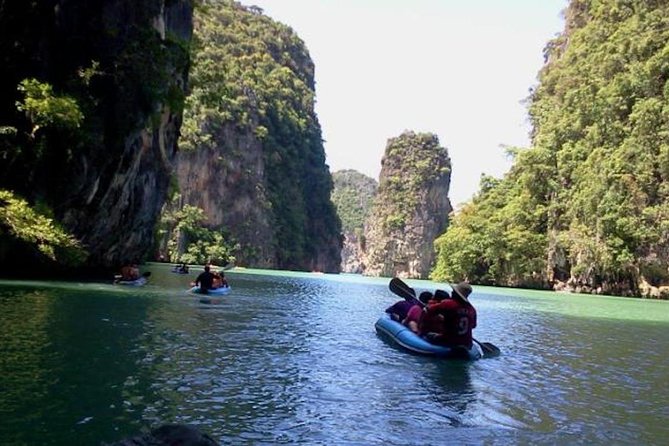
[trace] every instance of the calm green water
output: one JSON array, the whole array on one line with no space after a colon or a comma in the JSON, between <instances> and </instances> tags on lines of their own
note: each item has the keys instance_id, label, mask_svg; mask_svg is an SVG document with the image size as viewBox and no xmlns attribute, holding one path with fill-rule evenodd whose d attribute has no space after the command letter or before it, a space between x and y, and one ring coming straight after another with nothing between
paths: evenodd
<instances>
[{"instance_id":1,"label":"calm green water","mask_svg":"<svg viewBox=\"0 0 669 446\"><path fill-rule=\"evenodd\" d=\"M442 361L409 355L377 336L373 326L385 307L398 300L388 291L386 279L244 270L227 272L234 291L219 305L204 305L184 292L193 276L170 274L168 265L148 265L153 280L142 289L100 284L0 281L0 443L8 445L101 444L168 422L195 424L226 445L294 444L329 445L556 444L665 444L669 436L669 302L608 298L475 287L472 299L479 311L479 327L474 334L479 340L493 342L505 352L500 357L473 362ZM437 283L408 281L416 289L433 288Z\"/></svg>"}]
</instances>

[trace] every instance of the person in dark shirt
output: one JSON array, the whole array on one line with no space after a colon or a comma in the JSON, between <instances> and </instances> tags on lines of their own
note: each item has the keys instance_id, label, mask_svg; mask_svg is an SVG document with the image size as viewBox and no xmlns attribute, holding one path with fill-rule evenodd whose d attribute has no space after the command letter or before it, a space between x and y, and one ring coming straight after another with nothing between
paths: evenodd
<instances>
[{"instance_id":1,"label":"person in dark shirt","mask_svg":"<svg viewBox=\"0 0 669 446\"><path fill-rule=\"evenodd\" d=\"M194 283L195 286L198 286L203 294L207 294L210 289L212 289L214 277L214 274L210 272L210 265L205 265L203 273L199 274Z\"/></svg>"},{"instance_id":2,"label":"person in dark shirt","mask_svg":"<svg viewBox=\"0 0 669 446\"><path fill-rule=\"evenodd\" d=\"M405 300L400 300L386 309L385 312L389 315L392 320L399 322L403 321L406 317L409 310L415 303Z\"/></svg>"}]
</instances>

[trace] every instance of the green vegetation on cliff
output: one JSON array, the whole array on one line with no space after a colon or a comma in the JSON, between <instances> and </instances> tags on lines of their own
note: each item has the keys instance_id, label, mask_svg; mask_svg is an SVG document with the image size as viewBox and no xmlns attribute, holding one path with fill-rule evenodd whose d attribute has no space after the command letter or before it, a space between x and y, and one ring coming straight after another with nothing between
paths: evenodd
<instances>
[{"instance_id":1,"label":"green vegetation on cliff","mask_svg":"<svg viewBox=\"0 0 669 446\"><path fill-rule=\"evenodd\" d=\"M389 139L382 163L382 176L374 206L373 214L375 219L381 223L383 232L403 231L406 227L421 202L421 194L431 183L448 174L447 188L450 184L450 176L451 166L447 151L440 144L437 136L430 133L416 133L408 131L397 137Z\"/></svg>"},{"instance_id":2,"label":"green vegetation on cliff","mask_svg":"<svg viewBox=\"0 0 669 446\"><path fill-rule=\"evenodd\" d=\"M310 270L325 262L327 271L337 271L340 259L340 224L330 197L332 181L326 164L320 126L314 111L314 66L303 43L289 27L273 21L255 7L246 7L229 0L204 1L196 16L191 93L186 102L182 141L183 150L220 150L219 140L234 127L239 134L252 133L262 146L263 169L255 185L264 191L267 202L261 204L270 214L274 257L270 263L277 268ZM242 166L229 175L249 176ZM224 154L232 159L243 159L234 153ZM235 227L225 228L234 235ZM243 246L244 250L252 251L253 247Z\"/></svg>"},{"instance_id":3,"label":"green vegetation on cliff","mask_svg":"<svg viewBox=\"0 0 669 446\"><path fill-rule=\"evenodd\" d=\"M465 278L479 283L549 287L565 283L571 289L628 295L659 295L669 282L669 89L669 4L642 0L572 0L567 10L565 31L547 45L546 52L547 63L540 74L540 83L531 96L530 114L533 123L532 148L516 152L515 167L501 180L484 179L481 190L473 201L463 209L444 236L438 241L439 263L432 276L437 280L456 280Z\"/></svg>"},{"instance_id":4,"label":"green vegetation on cliff","mask_svg":"<svg viewBox=\"0 0 669 446\"><path fill-rule=\"evenodd\" d=\"M49 217L31 206L24 200L5 190L0 190L0 256L12 257L18 251L29 251L37 261L47 258L67 266L79 266L86 258L87 254L78 241L64 230Z\"/></svg>"},{"instance_id":5,"label":"green vegetation on cliff","mask_svg":"<svg viewBox=\"0 0 669 446\"><path fill-rule=\"evenodd\" d=\"M358 237L362 235L365 221L370 213L373 200L378 186L377 181L365 175L354 170L342 170L333 173L334 189L332 193L332 200L337 210L344 232L354 234Z\"/></svg>"},{"instance_id":6,"label":"green vegetation on cliff","mask_svg":"<svg viewBox=\"0 0 669 446\"><path fill-rule=\"evenodd\" d=\"M159 237L168 236L166 250L170 256L169 261L174 263L205 264L210 262L219 265L235 264L235 257L232 252L238 248L232 240L223 233L206 227L204 213L202 209L190 205L186 205L178 211L172 211L167 207L162 216L158 229ZM173 201L178 201L178 195L173 198Z\"/></svg>"}]
</instances>

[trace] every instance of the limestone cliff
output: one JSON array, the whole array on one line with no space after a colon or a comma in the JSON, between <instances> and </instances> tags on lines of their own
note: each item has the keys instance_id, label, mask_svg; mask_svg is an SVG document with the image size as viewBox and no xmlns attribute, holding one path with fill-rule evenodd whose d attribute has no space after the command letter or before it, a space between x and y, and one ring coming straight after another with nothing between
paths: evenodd
<instances>
[{"instance_id":1,"label":"limestone cliff","mask_svg":"<svg viewBox=\"0 0 669 446\"><path fill-rule=\"evenodd\" d=\"M87 266L91 268L117 267L120 262L141 259L152 245L155 224L166 195L176 150L189 63L188 50L192 28L192 3L186 0L111 0L100 2L53 0L36 2L3 2L0 7L3 78L0 95L0 151L0 186L14 191L58 221L81 241L89 254ZM53 105L65 104L81 118L62 126L63 117ZM36 97L29 98L16 87L25 79L36 79ZM12 264L34 261L32 254L13 253ZM16 108L16 102L23 104L23 110Z\"/></svg>"},{"instance_id":2,"label":"limestone cliff","mask_svg":"<svg viewBox=\"0 0 669 446\"><path fill-rule=\"evenodd\" d=\"M446 149L440 146L436 135L428 133L416 133L408 131L388 141L382 163L378 191L366 228L365 274L370 276L418 278L427 278L435 258L433 242L447 227L449 213L453 210L448 196L451 174L451 163Z\"/></svg>"},{"instance_id":3,"label":"limestone cliff","mask_svg":"<svg viewBox=\"0 0 669 446\"><path fill-rule=\"evenodd\" d=\"M338 272L340 267L341 227L330 197L332 181L325 159L320 126L314 110L315 93L314 65L304 44L291 29L272 20L255 7L245 7L233 1L215 1L195 15L196 48L191 79L193 88L185 112L183 148L178 160L178 180L182 206L196 206L204 210L208 229L224 233L238 247L234 253L237 264L255 267ZM168 253L177 258L181 253Z\"/></svg>"}]
</instances>

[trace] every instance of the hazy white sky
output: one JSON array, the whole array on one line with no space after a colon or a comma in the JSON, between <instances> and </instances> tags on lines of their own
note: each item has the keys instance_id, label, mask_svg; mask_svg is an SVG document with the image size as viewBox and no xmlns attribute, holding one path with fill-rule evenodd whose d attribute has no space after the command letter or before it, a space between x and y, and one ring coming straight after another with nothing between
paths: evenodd
<instances>
[{"instance_id":1,"label":"hazy white sky","mask_svg":"<svg viewBox=\"0 0 669 446\"><path fill-rule=\"evenodd\" d=\"M528 147L530 129L525 101L543 63L543 48L563 27L562 10L568 5L568 0L241 0L242 4L259 6L270 17L291 27L306 44L316 69L316 112L322 128L328 165L331 171L352 168L378 180L386 141L406 130L437 133L442 146L448 149L453 167L450 197L454 205L469 200L478 189L481 173L500 177L511 167L502 145Z\"/></svg>"}]
</instances>

